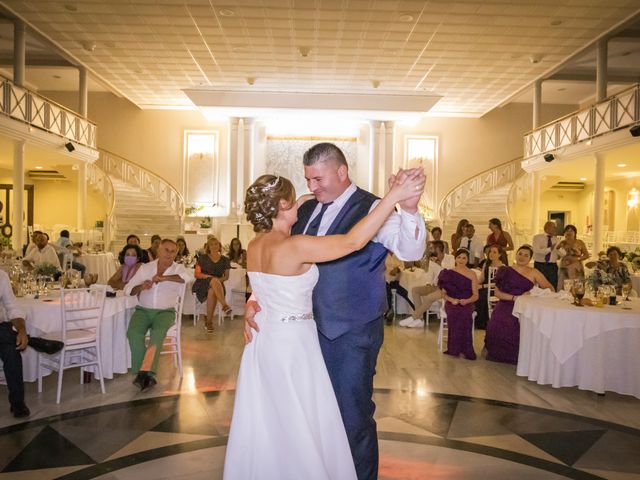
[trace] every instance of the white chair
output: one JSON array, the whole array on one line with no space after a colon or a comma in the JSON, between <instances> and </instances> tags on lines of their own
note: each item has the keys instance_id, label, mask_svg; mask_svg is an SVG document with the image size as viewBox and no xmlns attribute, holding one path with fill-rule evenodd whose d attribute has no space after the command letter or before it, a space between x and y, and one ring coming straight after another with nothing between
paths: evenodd
<instances>
[{"instance_id":1,"label":"white chair","mask_svg":"<svg viewBox=\"0 0 640 480\"><path fill-rule=\"evenodd\" d=\"M175 323L168 330L163 343L163 349L159 354L164 355L174 355L174 364L177 368L181 379L183 376L183 370L181 348L181 324L186 284L182 284L181 288L178 292L175 304Z\"/></svg>"},{"instance_id":2,"label":"white chair","mask_svg":"<svg viewBox=\"0 0 640 480\"><path fill-rule=\"evenodd\" d=\"M437 340L437 346L439 351L442 352L444 344L448 341L448 332L447 315L444 306L444 300L440 310L440 325ZM475 319L478 313L474 311L472 315L472 343L475 338Z\"/></svg>"},{"instance_id":3,"label":"white chair","mask_svg":"<svg viewBox=\"0 0 640 480\"><path fill-rule=\"evenodd\" d=\"M499 300L497 296L495 296L495 275L498 269L494 267L488 267L488 278L486 283L487 287L487 296L488 318L490 319L493 309Z\"/></svg>"},{"instance_id":4,"label":"white chair","mask_svg":"<svg viewBox=\"0 0 640 480\"><path fill-rule=\"evenodd\" d=\"M37 373L38 383L38 392L42 393L42 367L58 372L56 404L60 404L63 374L64 370L72 368L80 368L80 383L83 383L83 374L87 366L97 365L99 379L102 393L105 393L104 381L102 371L100 345L100 323L103 317L103 313L106 296L106 286L103 285L88 289L64 289L60 291L61 314L61 332L53 332L46 335L47 339L58 340L64 342L64 348L58 353L51 355L38 353Z\"/></svg>"},{"instance_id":5,"label":"white chair","mask_svg":"<svg viewBox=\"0 0 640 480\"><path fill-rule=\"evenodd\" d=\"M201 315L206 316L207 310L206 300L204 303L199 302L194 292L193 296L194 304L193 325L196 326ZM220 302L216 304L215 314L218 318L218 326L223 325L225 316L230 316L228 317L233 318L233 311L230 313L225 313L222 309Z\"/></svg>"}]
</instances>

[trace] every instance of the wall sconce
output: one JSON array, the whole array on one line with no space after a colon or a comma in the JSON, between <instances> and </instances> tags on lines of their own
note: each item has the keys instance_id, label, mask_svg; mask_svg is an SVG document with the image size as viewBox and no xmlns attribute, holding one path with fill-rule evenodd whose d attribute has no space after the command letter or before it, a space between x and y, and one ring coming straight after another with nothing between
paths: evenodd
<instances>
[{"instance_id":1,"label":"wall sconce","mask_svg":"<svg viewBox=\"0 0 640 480\"><path fill-rule=\"evenodd\" d=\"M631 209L635 208L639 205L640 201L640 191L639 191L634 187L629 191L627 201L627 206Z\"/></svg>"}]
</instances>

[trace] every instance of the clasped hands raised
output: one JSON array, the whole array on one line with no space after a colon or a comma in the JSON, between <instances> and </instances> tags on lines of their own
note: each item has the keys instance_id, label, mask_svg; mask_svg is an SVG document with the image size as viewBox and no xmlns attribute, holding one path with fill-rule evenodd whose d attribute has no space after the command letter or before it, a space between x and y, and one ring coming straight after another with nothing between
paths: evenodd
<instances>
[{"instance_id":1,"label":"clasped hands raised","mask_svg":"<svg viewBox=\"0 0 640 480\"><path fill-rule=\"evenodd\" d=\"M426 181L426 177L422 168L413 168L409 169L399 169L397 173L390 176L388 181L389 191L389 195L397 195L398 203L402 209L410 213L415 213L418 209L417 207L425 186Z\"/></svg>"}]
</instances>

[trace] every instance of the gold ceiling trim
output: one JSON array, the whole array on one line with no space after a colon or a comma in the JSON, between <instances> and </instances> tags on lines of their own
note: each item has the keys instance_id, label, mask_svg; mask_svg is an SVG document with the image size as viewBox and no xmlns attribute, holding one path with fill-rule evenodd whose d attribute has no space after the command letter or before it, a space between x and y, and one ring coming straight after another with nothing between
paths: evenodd
<instances>
[{"instance_id":1,"label":"gold ceiling trim","mask_svg":"<svg viewBox=\"0 0 640 480\"><path fill-rule=\"evenodd\" d=\"M335 141L348 142L357 142L358 138L356 137L331 137L309 136L274 136L268 135L266 140L292 140L315 141L330 141L337 142Z\"/></svg>"}]
</instances>

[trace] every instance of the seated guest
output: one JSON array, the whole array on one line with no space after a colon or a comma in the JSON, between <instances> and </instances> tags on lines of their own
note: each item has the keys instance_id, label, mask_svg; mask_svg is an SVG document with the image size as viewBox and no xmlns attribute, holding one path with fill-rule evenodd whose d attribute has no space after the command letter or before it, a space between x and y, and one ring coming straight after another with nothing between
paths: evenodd
<instances>
[{"instance_id":1,"label":"seated guest","mask_svg":"<svg viewBox=\"0 0 640 480\"><path fill-rule=\"evenodd\" d=\"M157 259L158 251L159 245L160 247L161 238L159 235L155 234L151 236L151 243L150 247L146 250L148 254L149 258L149 262Z\"/></svg>"},{"instance_id":2,"label":"seated guest","mask_svg":"<svg viewBox=\"0 0 640 480\"><path fill-rule=\"evenodd\" d=\"M456 230L451 236L451 247L452 251L456 251L460 246L460 242L464 235L464 227L469 223L467 219L461 219L458 223Z\"/></svg>"},{"instance_id":3,"label":"seated guest","mask_svg":"<svg viewBox=\"0 0 640 480\"><path fill-rule=\"evenodd\" d=\"M438 279L438 285L443 292L445 301L445 311L447 315L448 335L447 349L444 353L454 356L462 355L469 360L476 360L476 355L473 348L472 332L473 326L473 314L478 296L478 281L476 273L467 267L469 260L469 255L466 249L461 248L456 251L455 258L455 267L451 269L446 269L441 272Z\"/></svg>"},{"instance_id":4,"label":"seated guest","mask_svg":"<svg viewBox=\"0 0 640 480\"><path fill-rule=\"evenodd\" d=\"M543 226L544 233L540 234L534 235L532 243L534 263L534 267L542 273L549 282L554 287L558 286L558 267L557 263L558 257L558 248L559 243L556 234L556 223L553 221L547 221Z\"/></svg>"},{"instance_id":5,"label":"seated guest","mask_svg":"<svg viewBox=\"0 0 640 480\"><path fill-rule=\"evenodd\" d=\"M41 231L37 230L32 233L30 243L27 244L23 246L23 257L29 254L32 250L36 248L35 240L38 235L44 233Z\"/></svg>"},{"instance_id":6,"label":"seated guest","mask_svg":"<svg viewBox=\"0 0 640 480\"><path fill-rule=\"evenodd\" d=\"M619 247L615 246L610 246L606 252L606 259L602 259L596 262L590 262L586 264L590 269L595 267L596 273L596 288L603 284L601 283L599 272L605 273L613 280L616 290L616 295L621 295L623 284L631 282L630 274L626 265L622 262L623 254Z\"/></svg>"},{"instance_id":7,"label":"seated guest","mask_svg":"<svg viewBox=\"0 0 640 480\"><path fill-rule=\"evenodd\" d=\"M138 295L138 304L132 317L127 332L127 337L130 344L132 372L137 375L133 383L143 391L156 385L157 365L167 331L175 322L176 313L175 308L177 296L182 284L192 281L192 276L186 268L174 261L177 251L177 245L173 240L163 239L157 251L158 259L140 266L135 274L124 288L125 295ZM148 330L150 334L149 346L145 347L145 337Z\"/></svg>"},{"instance_id":8,"label":"seated guest","mask_svg":"<svg viewBox=\"0 0 640 480\"><path fill-rule=\"evenodd\" d=\"M45 264L50 264L56 267L59 272L61 268L57 253L53 247L48 244L48 236L43 233L39 233L35 238L35 242L36 248L32 249L30 253L23 258L23 264L28 268L32 268Z\"/></svg>"},{"instance_id":9,"label":"seated guest","mask_svg":"<svg viewBox=\"0 0 640 480\"><path fill-rule=\"evenodd\" d=\"M469 254L469 261L468 268L475 268L482 259L483 257L482 251L483 247L482 242L478 238L474 237L475 233L475 228L473 224L469 223L463 228L464 235L461 240L459 248L463 248L467 250Z\"/></svg>"},{"instance_id":10,"label":"seated guest","mask_svg":"<svg viewBox=\"0 0 640 480\"><path fill-rule=\"evenodd\" d=\"M246 250L243 249L240 240L237 238L233 238L229 245L228 257L231 263L234 263L246 269Z\"/></svg>"},{"instance_id":11,"label":"seated guest","mask_svg":"<svg viewBox=\"0 0 640 480\"><path fill-rule=\"evenodd\" d=\"M207 333L212 333L214 330L213 323L215 308L218 302L220 303L224 312L228 314L232 311L231 307L226 303L224 283L229 278L230 263L229 259L221 254L221 243L214 237L208 240L206 245L205 254L199 256L197 262L195 269L195 281L192 288L199 302L207 304L207 314L205 326Z\"/></svg>"},{"instance_id":12,"label":"seated guest","mask_svg":"<svg viewBox=\"0 0 640 480\"><path fill-rule=\"evenodd\" d=\"M73 258L80 255L80 249L75 246L70 240L70 234L68 230L61 230L59 239L52 245L58 255L61 266L65 267L65 255L71 255L72 259L70 267L81 272L83 278L87 267L83 264L74 260Z\"/></svg>"},{"instance_id":13,"label":"seated guest","mask_svg":"<svg viewBox=\"0 0 640 480\"><path fill-rule=\"evenodd\" d=\"M398 322L400 326L412 328L419 328L423 327L425 323L423 319L424 314L428 311L433 303L443 298L443 293L437 286L438 276L443 269L447 269L454 268L455 262L453 255L445 254L443 241L432 241L429 246L429 255L428 272L431 278L431 283L421 286L412 288L412 296L415 306L414 313L409 317Z\"/></svg>"},{"instance_id":14,"label":"seated guest","mask_svg":"<svg viewBox=\"0 0 640 480\"><path fill-rule=\"evenodd\" d=\"M182 263L185 258L186 257L190 255L190 253L185 240L183 237L178 237L176 241L176 242L178 249L176 257L176 262L181 263Z\"/></svg>"},{"instance_id":15,"label":"seated guest","mask_svg":"<svg viewBox=\"0 0 640 480\"><path fill-rule=\"evenodd\" d=\"M442 241L444 246L444 252L445 254L449 254L449 245L447 241L442 240L442 230L441 228L436 226L431 229L432 240L430 241Z\"/></svg>"},{"instance_id":16,"label":"seated guest","mask_svg":"<svg viewBox=\"0 0 640 480\"><path fill-rule=\"evenodd\" d=\"M541 288L547 288L553 291L553 287L541 272L529 266L534 250L528 245L523 245L517 250L515 266L499 268L495 278L495 295L499 300L492 313L487 329L485 340L485 347L487 351L487 360L516 364L518 357L520 329L519 320L512 314L514 302L517 297L528 293L536 284Z\"/></svg>"},{"instance_id":17,"label":"seated guest","mask_svg":"<svg viewBox=\"0 0 640 480\"><path fill-rule=\"evenodd\" d=\"M475 328L483 330L485 329L489 319L488 305L489 281L490 276L494 277L498 269L504 265L501 260L501 251L499 245L486 246L488 260L482 262L479 293L479 298L476 304L476 310L477 314L475 322ZM496 284L493 280L492 287Z\"/></svg>"},{"instance_id":18,"label":"seated guest","mask_svg":"<svg viewBox=\"0 0 640 480\"><path fill-rule=\"evenodd\" d=\"M573 280L578 279L584 280L584 272L583 261L588 259L590 255L585 243L581 240L577 239L577 228L573 225L567 225L564 230L564 240L560 241L556 246L556 251L561 259L557 285L558 291L563 288L565 279L569 279Z\"/></svg>"},{"instance_id":19,"label":"seated guest","mask_svg":"<svg viewBox=\"0 0 640 480\"><path fill-rule=\"evenodd\" d=\"M492 233L486 238L486 245L491 245L496 244L500 246L504 252L501 259L504 264L508 266L508 258L506 252L514 250L514 246L513 241L509 233L503 230L501 221L497 218L493 218L489 220L489 229Z\"/></svg>"},{"instance_id":20,"label":"seated guest","mask_svg":"<svg viewBox=\"0 0 640 480\"><path fill-rule=\"evenodd\" d=\"M126 245L119 254L119 257L122 256L123 260L122 264L108 281L108 285L112 287L115 290L123 290L128 282L133 278L139 267L143 264L142 259L142 254L143 250L137 245Z\"/></svg>"},{"instance_id":21,"label":"seated guest","mask_svg":"<svg viewBox=\"0 0 640 480\"><path fill-rule=\"evenodd\" d=\"M149 263L149 255L147 250L141 248L140 245L140 240L138 236L132 234L127 237L126 245L133 245L140 247L141 250L142 254L142 263ZM124 264L124 248L119 254L118 259L121 265Z\"/></svg>"},{"instance_id":22,"label":"seated guest","mask_svg":"<svg viewBox=\"0 0 640 480\"><path fill-rule=\"evenodd\" d=\"M400 274L404 268L404 262L398 259L396 255L390 251L385 260L385 275L387 299L388 311L384 314L388 324L392 323L394 314L392 306L393 305L392 296L392 290L395 289L397 294L406 300L413 310L414 304L410 299L407 292L399 283Z\"/></svg>"}]
</instances>

